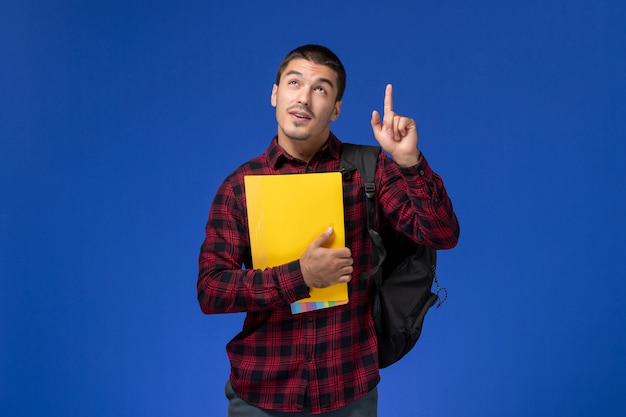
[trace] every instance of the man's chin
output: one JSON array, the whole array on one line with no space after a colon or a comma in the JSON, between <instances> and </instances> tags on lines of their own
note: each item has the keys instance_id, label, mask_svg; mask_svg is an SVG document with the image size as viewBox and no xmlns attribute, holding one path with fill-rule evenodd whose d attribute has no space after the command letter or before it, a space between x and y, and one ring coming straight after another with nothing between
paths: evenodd
<instances>
[{"instance_id":1,"label":"man's chin","mask_svg":"<svg viewBox=\"0 0 626 417\"><path fill-rule=\"evenodd\" d=\"M285 131L284 132L286 137L290 139L290 140L299 141L305 141L307 140L312 136L307 132L295 130Z\"/></svg>"}]
</instances>

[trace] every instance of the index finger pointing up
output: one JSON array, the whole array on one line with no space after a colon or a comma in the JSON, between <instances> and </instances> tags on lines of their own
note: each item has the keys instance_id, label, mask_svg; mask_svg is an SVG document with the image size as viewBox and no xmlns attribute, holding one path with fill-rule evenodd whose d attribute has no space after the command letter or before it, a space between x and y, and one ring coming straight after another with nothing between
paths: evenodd
<instances>
[{"instance_id":1,"label":"index finger pointing up","mask_svg":"<svg viewBox=\"0 0 626 417\"><path fill-rule=\"evenodd\" d=\"M385 114L388 112L393 112L392 88L392 84L387 84L385 93L384 104L384 110Z\"/></svg>"}]
</instances>

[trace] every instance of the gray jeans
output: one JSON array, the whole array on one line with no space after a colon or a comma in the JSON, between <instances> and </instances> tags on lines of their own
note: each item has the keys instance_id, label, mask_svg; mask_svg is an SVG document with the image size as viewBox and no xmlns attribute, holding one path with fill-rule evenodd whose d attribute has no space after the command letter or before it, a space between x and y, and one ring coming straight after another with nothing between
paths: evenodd
<instances>
[{"instance_id":1,"label":"gray jeans","mask_svg":"<svg viewBox=\"0 0 626 417\"><path fill-rule=\"evenodd\" d=\"M232 387L229 380L225 387L225 392L226 396L229 401L228 413L228 417L304 417L308 416L325 417L377 417L378 399L377 387L364 396L335 411L315 415L311 414L305 404L305 409L302 413L276 412L262 409L247 403L237 396Z\"/></svg>"}]
</instances>

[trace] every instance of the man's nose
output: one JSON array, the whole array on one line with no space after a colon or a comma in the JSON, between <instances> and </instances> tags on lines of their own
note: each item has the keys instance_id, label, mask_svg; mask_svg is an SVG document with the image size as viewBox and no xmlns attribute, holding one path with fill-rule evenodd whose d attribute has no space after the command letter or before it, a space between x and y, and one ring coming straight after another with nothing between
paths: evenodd
<instances>
[{"instance_id":1,"label":"man's nose","mask_svg":"<svg viewBox=\"0 0 626 417\"><path fill-rule=\"evenodd\" d=\"M299 92L297 99L300 104L306 105L308 106L310 102L310 90L307 88L302 88Z\"/></svg>"}]
</instances>

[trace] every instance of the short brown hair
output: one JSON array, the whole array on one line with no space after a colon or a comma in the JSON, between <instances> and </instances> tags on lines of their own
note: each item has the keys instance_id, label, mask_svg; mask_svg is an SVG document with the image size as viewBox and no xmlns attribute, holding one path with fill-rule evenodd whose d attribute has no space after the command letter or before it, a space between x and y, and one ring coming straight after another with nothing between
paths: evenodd
<instances>
[{"instance_id":1,"label":"short brown hair","mask_svg":"<svg viewBox=\"0 0 626 417\"><path fill-rule=\"evenodd\" d=\"M346 73L343 65L337 56L329 49L321 45L309 44L298 47L288 53L279 65L276 78L276 85L279 85L282 74L284 70L291 61L295 59L305 59L319 65L324 65L330 68L336 72L338 81L337 90L338 92L336 101L341 101L345 90L346 82Z\"/></svg>"}]
</instances>

